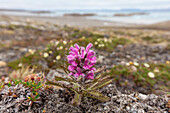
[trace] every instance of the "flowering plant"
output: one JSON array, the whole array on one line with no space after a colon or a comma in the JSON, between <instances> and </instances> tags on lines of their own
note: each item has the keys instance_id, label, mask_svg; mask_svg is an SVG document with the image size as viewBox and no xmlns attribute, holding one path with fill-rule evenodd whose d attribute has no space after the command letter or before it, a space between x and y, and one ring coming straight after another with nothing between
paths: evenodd
<instances>
[{"instance_id":1,"label":"flowering plant","mask_svg":"<svg viewBox=\"0 0 170 113\"><path fill-rule=\"evenodd\" d=\"M92 50L89 49L93 46L91 43L87 45L86 50L84 47L80 47L76 44L75 43L74 47L70 47L70 51L68 57L67 55L68 63L70 64L72 64L68 66L69 72L70 70L69 76L72 75L77 78L80 76L81 76L85 79L82 80L94 79L94 71L96 71L96 67L95 69L94 66L96 63L96 59L95 52Z\"/></svg>"},{"instance_id":2,"label":"flowering plant","mask_svg":"<svg viewBox=\"0 0 170 113\"><path fill-rule=\"evenodd\" d=\"M75 43L74 47L70 47L70 51L68 57L67 55L68 64L69 64L68 68L63 66L64 69L67 73L68 71L68 76L55 76L55 80L54 82L50 81L47 78L47 84L55 85L72 91L75 93L73 98L71 102L74 105L80 105L81 99L84 97L89 97L97 99L101 101L108 101L110 98L106 96L105 96L96 89L98 89L103 87L111 83L112 81L112 79L110 79L110 76L105 76L103 77L100 73L106 68L102 68L97 70L96 69L94 66L96 63L96 59L95 52L89 49L93 46L92 45L91 43L87 45L86 50L84 47L80 47L76 44Z\"/></svg>"}]
</instances>

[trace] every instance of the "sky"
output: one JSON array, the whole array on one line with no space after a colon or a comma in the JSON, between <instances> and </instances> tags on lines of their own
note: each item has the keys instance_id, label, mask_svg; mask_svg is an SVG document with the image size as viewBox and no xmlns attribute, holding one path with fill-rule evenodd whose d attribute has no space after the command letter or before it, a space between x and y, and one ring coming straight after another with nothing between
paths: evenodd
<instances>
[{"instance_id":1,"label":"sky","mask_svg":"<svg viewBox=\"0 0 170 113\"><path fill-rule=\"evenodd\" d=\"M170 10L170 0L0 0L0 8L13 9L20 9L39 10L48 10L65 9L162 9L166 8L165 9L169 8Z\"/></svg>"}]
</instances>

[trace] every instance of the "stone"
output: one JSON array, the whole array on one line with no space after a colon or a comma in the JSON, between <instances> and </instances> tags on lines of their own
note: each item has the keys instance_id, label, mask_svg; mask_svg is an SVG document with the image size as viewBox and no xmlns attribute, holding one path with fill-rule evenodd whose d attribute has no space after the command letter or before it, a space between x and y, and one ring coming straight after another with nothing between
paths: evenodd
<instances>
[{"instance_id":1,"label":"stone","mask_svg":"<svg viewBox=\"0 0 170 113\"><path fill-rule=\"evenodd\" d=\"M8 64L6 62L2 61L0 61L0 67L4 67Z\"/></svg>"}]
</instances>

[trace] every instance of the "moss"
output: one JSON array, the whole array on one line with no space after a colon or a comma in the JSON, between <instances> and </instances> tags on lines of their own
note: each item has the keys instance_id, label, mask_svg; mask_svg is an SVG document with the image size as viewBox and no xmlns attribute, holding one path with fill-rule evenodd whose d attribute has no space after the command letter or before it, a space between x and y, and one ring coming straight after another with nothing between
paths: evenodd
<instances>
[{"instance_id":1,"label":"moss","mask_svg":"<svg viewBox=\"0 0 170 113\"><path fill-rule=\"evenodd\" d=\"M37 29L37 28L30 25L26 25L25 27L24 25L24 29L27 29L25 30L30 29Z\"/></svg>"},{"instance_id":2,"label":"moss","mask_svg":"<svg viewBox=\"0 0 170 113\"><path fill-rule=\"evenodd\" d=\"M153 40L153 37L147 36L141 38L146 41L150 41Z\"/></svg>"},{"instance_id":3,"label":"moss","mask_svg":"<svg viewBox=\"0 0 170 113\"><path fill-rule=\"evenodd\" d=\"M153 88L156 83L158 85L160 89L166 89L170 88L170 86L168 86L168 83L170 79L170 64L150 64L150 66L151 67L147 68L143 66L145 65L141 64L135 68L137 68L137 71L133 71L133 68L132 70L131 66L122 65L118 65L112 68L110 72L104 74L110 74L114 78L115 82L123 81L125 82L126 80L133 81L135 82L136 86L141 87L148 87ZM153 72L155 75L155 77L154 78L150 78L148 75L149 72ZM159 72L154 72L155 69L159 70ZM163 86L165 87L162 87Z\"/></svg>"},{"instance_id":4,"label":"moss","mask_svg":"<svg viewBox=\"0 0 170 113\"><path fill-rule=\"evenodd\" d=\"M82 38L74 40L73 39L73 44L76 43L82 46L86 46L87 44L92 43L94 46L94 48L99 50L111 52L118 46L116 45L126 45L130 43L131 41L127 39L123 38L115 38L117 37L113 38L108 38L110 39L103 38L91 37L89 38L84 38L84 39ZM104 45L105 46L100 46L100 45ZM106 39L107 41L104 40Z\"/></svg>"},{"instance_id":5,"label":"moss","mask_svg":"<svg viewBox=\"0 0 170 113\"><path fill-rule=\"evenodd\" d=\"M0 48L1 48L5 47L5 44L0 43Z\"/></svg>"},{"instance_id":6,"label":"moss","mask_svg":"<svg viewBox=\"0 0 170 113\"><path fill-rule=\"evenodd\" d=\"M163 37L157 36L152 37L150 36L144 36L146 37L142 37L142 41L143 40L149 43L160 43L166 41L168 39L163 39Z\"/></svg>"},{"instance_id":7,"label":"moss","mask_svg":"<svg viewBox=\"0 0 170 113\"><path fill-rule=\"evenodd\" d=\"M38 29L30 25L22 26L24 25L17 25L11 24L9 25L0 25L0 28L7 28L11 30L16 30L14 29L22 27L26 30L31 29L35 29L33 30Z\"/></svg>"},{"instance_id":8,"label":"moss","mask_svg":"<svg viewBox=\"0 0 170 113\"><path fill-rule=\"evenodd\" d=\"M169 51L170 51L170 44L168 44L165 49Z\"/></svg>"},{"instance_id":9,"label":"moss","mask_svg":"<svg viewBox=\"0 0 170 113\"><path fill-rule=\"evenodd\" d=\"M31 65L35 62L39 60L40 60L40 59L39 55L35 54L32 55L24 56L21 58L17 60L13 61L12 61L7 64L8 66L9 67L16 70L16 69L21 68L17 66L21 63L24 65Z\"/></svg>"}]
</instances>

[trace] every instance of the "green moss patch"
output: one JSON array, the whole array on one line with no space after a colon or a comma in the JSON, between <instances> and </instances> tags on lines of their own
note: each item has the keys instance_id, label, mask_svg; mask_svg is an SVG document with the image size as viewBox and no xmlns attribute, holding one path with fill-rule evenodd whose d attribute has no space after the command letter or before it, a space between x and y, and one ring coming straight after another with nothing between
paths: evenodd
<instances>
[{"instance_id":1,"label":"green moss patch","mask_svg":"<svg viewBox=\"0 0 170 113\"><path fill-rule=\"evenodd\" d=\"M139 64L139 66L129 65L131 66L122 65L118 65L112 68L110 72L105 74L111 74L109 75L113 76L114 81L120 86L122 87L126 87L128 85L132 85L133 83L133 88L146 87L150 89L152 91L154 91L155 87L159 86L159 89L161 89L165 91L169 91L167 90L170 89L169 83L168 83L170 79L170 64L150 64L149 63L150 67L145 67L144 64ZM149 73L153 73L155 77L149 76Z\"/></svg>"}]
</instances>

